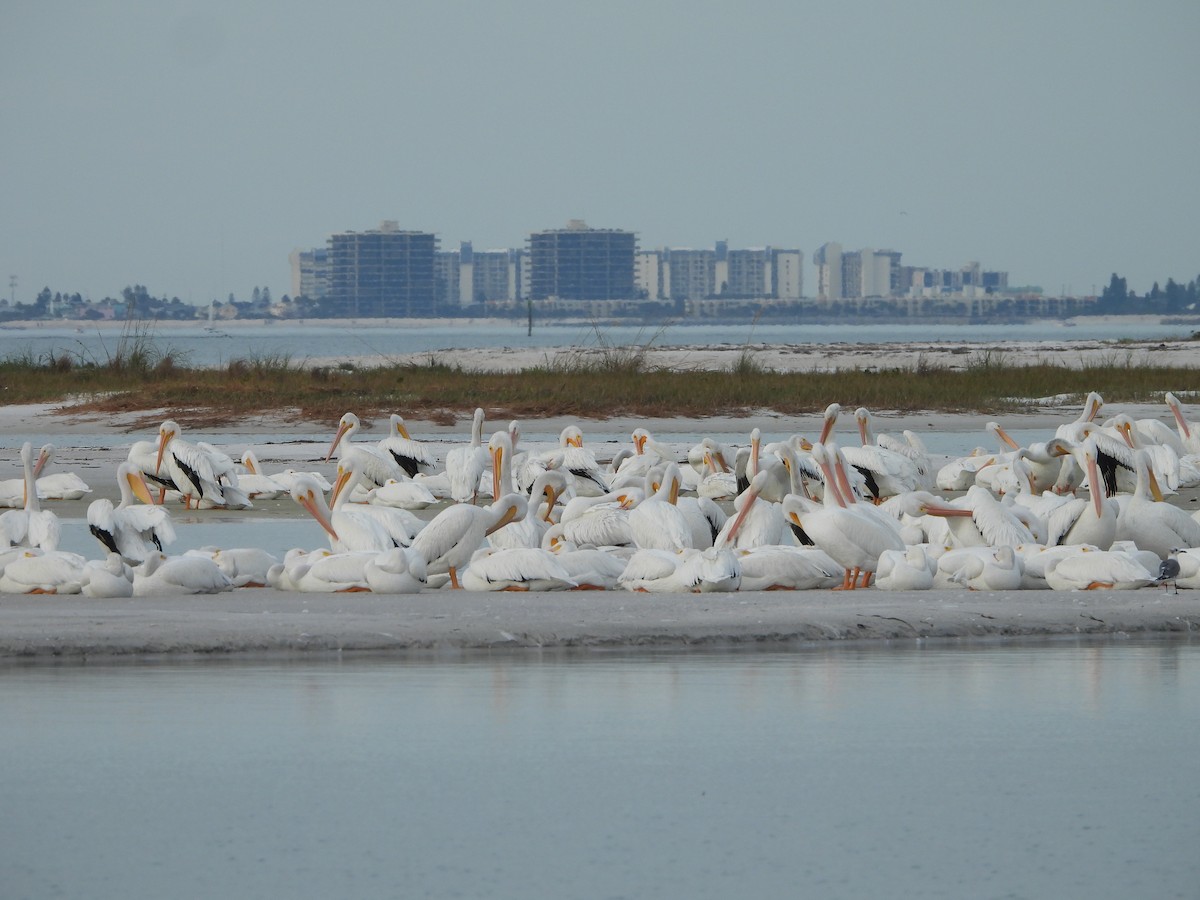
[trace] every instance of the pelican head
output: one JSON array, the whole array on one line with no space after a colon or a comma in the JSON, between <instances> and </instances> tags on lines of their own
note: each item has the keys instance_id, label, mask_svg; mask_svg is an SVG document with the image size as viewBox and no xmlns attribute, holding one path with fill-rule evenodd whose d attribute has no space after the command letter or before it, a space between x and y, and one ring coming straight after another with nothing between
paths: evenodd
<instances>
[{"instance_id":1,"label":"pelican head","mask_svg":"<svg viewBox=\"0 0 1200 900\"><path fill-rule=\"evenodd\" d=\"M329 460L340 443L346 436L353 436L361 427L360 421L356 414L347 411L341 418L336 432L325 458L325 462Z\"/></svg>"},{"instance_id":2,"label":"pelican head","mask_svg":"<svg viewBox=\"0 0 1200 900\"><path fill-rule=\"evenodd\" d=\"M392 414L390 417L390 433L396 434L407 440L411 439L404 420L399 414Z\"/></svg>"},{"instance_id":3,"label":"pelican head","mask_svg":"<svg viewBox=\"0 0 1200 900\"><path fill-rule=\"evenodd\" d=\"M161 468L161 463L167 446L180 434L180 429L177 423L172 420L166 420L160 426L155 468L155 473L159 472Z\"/></svg>"},{"instance_id":4,"label":"pelican head","mask_svg":"<svg viewBox=\"0 0 1200 900\"><path fill-rule=\"evenodd\" d=\"M832 403L828 405L823 414L823 423L819 438L817 443L825 443L833 431L841 411L840 403Z\"/></svg>"}]
</instances>

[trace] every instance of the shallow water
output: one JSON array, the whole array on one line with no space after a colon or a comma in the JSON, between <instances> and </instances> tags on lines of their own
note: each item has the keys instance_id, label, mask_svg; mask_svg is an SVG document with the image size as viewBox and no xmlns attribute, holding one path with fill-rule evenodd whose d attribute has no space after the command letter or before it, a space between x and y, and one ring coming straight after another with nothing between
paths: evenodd
<instances>
[{"instance_id":1,"label":"shallow water","mask_svg":"<svg viewBox=\"0 0 1200 900\"><path fill-rule=\"evenodd\" d=\"M310 359L438 353L459 348L530 348L628 346L787 344L818 343L884 343L928 341L1156 340L1191 336L1195 325L1166 325L1144 321L1118 322L1081 320L1073 328L1049 319L1019 324L960 325L843 323L831 324L678 324L624 325L537 324L530 336L525 324L383 325L366 320L327 320L318 328L284 324L224 326L220 323L151 328L146 336L155 348L175 355L192 365L221 365L238 358L287 358L298 362ZM80 326L43 325L18 330L0 329L0 359L67 355L81 362L103 363L122 353L121 332Z\"/></svg>"},{"instance_id":2,"label":"shallow water","mask_svg":"<svg viewBox=\"0 0 1200 900\"><path fill-rule=\"evenodd\" d=\"M804 648L792 652L515 654L330 659L319 662L6 666L0 704L5 820L0 856L7 896L535 897L1193 897L1200 872L1200 788L1193 776L1200 711L1200 642L1128 641L951 647Z\"/></svg>"}]
</instances>

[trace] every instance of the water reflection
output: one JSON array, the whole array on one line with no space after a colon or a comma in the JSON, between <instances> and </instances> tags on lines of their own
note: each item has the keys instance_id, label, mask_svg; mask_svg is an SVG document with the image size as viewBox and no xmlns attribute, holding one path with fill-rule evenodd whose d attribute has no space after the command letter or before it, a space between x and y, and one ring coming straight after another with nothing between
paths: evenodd
<instances>
[{"instance_id":1,"label":"water reflection","mask_svg":"<svg viewBox=\"0 0 1200 900\"><path fill-rule=\"evenodd\" d=\"M1200 716L1200 642L1138 641L1088 642L754 652L457 653L275 662L7 666L0 701L7 815L0 856L11 895L142 896L786 896L1188 896L1200 874L1198 793L1190 772Z\"/></svg>"}]
</instances>

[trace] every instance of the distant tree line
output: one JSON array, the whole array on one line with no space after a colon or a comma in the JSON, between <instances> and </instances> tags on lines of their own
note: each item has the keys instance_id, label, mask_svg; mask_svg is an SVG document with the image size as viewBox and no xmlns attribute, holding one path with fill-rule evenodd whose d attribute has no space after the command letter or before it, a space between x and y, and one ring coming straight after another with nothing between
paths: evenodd
<instances>
[{"instance_id":1,"label":"distant tree line","mask_svg":"<svg viewBox=\"0 0 1200 900\"><path fill-rule=\"evenodd\" d=\"M1155 281L1150 291L1141 296L1129 289L1126 279L1113 272L1109 285L1105 287L1097 301L1096 312L1107 314L1129 314L1150 313L1167 314L1194 313L1200 310L1200 276L1184 285L1168 278L1164 289Z\"/></svg>"}]
</instances>

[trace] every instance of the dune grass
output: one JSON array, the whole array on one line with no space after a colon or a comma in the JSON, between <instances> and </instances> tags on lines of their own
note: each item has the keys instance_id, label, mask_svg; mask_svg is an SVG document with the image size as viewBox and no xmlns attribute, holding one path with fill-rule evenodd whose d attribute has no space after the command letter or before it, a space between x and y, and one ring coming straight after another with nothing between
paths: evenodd
<instances>
[{"instance_id":1,"label":"dune grass","mask_svg":"<svg viewBox=\"0 0 1200 900\"><path fill-rule=\"evenodd\" d=\"M1096 364L1073 367L1047 361L1032 365L1009 365L1002 351L988 351L968 358L960 369L919 360L915 365L893 369L777 372L760 364L749 348L725 371L679 370L652 367L644 347L601 347L559 354L521 372L466 370L431 357L424 363L358 368L351 364L311 369L285 355L236 359L219 368L189 367L174 353L157 349L143 334L125 337L103 361L62 354L51 359L13 358L0 361L0 403L70 402L78 409L94 413L163 410L186 424L217 425L264 413L331 422L350 409L366 419L395 412L447 422L482 405L493 417L646 415L699 417L771 410L785 414L812 414L831 402L897 411L933 410L973 413L1001 413L1021 406L1021 399L1100 392L1107 402L1159 402L1165 391L1186 389L1200 383L1200 372L1195 368L1153 366L1120 351Z\"/></svg>"}]
</instances>

